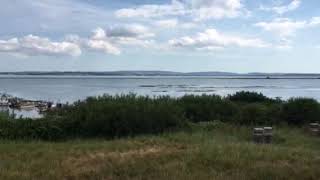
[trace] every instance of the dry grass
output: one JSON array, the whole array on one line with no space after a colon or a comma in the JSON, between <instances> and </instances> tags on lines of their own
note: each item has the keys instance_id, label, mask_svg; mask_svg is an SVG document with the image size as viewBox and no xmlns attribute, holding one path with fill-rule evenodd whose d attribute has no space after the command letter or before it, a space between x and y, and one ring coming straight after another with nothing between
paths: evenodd
<instances>
[{"instance_id":1,"label":"dry grass","mask_svg":"<svg viewBox=\"0 0 320 180\"><path fill-rule=\"evenodd\" d=\"M257 145L250 142L250 130L246 128L224 126L211 129L199 127L191 133L178 133L159 136L141 137L111 141L97 140L79 140L59 143L37 142L23 142L3 141L0 146L0 179L65 179L69 180L88 179L167 179L247 179L319 179L320 175L320 138L310 136L297 129L277 129L274 144L270 145Z\"/></svg>"}]
</instances>

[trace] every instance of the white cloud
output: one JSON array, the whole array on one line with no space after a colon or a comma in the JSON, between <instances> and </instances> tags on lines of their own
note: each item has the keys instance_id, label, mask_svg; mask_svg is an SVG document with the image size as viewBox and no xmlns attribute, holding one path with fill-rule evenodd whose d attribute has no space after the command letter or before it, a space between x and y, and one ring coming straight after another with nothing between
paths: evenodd
<instances>
[{"instance_id":1,"label":"white cloud","mask_svg":"<svg viewBox=\"0 0 320 180\"><path fill-rule=\"evenodd\" d=\"M55 42L51 41L47 38L43 38L36 36L32 35L28 35L21 38L14 38L7 40L0 40L0 52L3 52L15 54L19 54L29 56L38 56L42 55L51 56L62 56L66 55L73 56L77 56L81 55L81 51L80 47L76 44L71 42L64 41L60 42Z\"/></svg>"},{"instance_id":2,"label":"white cloud","mask_svg":"<svg viewBox=\"0 0 320 180\"><path fill-rule=\"evenodd\" d=\"M121 52L118 48L114 46L109 42L105 40L91 39L89 39L87 44L90 49L104 52L108 54L112 54L117 55L121 53Z\"/></svg>"},{"instance_id":3,"label":"white cloud","mask_svg":"<svg viewBox=\"0 0 320 180\"><path fill-rule=\"evenodd\" d=\"M106 38L106 34L105 30L101 29L103 28L98 27L97 29L93 30L93 34L91 38L94 39L102 39Z\"/></svg>"},{"instance_id":4,"label":"white cloud","mask_svg":"<svg viewBox=\"0 0 320 180\"><path fill-rule=\"evenodd\" d=\"M301 3L301 0L293 0L287 5L277 6L271 7L267 7L261 6L260 9L266 11L270 11L274 12L278 14L283 14L290 11L293 11L300 7Z\"/></svg>"},{"instance_id":5,"label":"white cloud","mask_svg":"<svg viewBox=\"0 0 320 180\"><path fill-rule=\"evenodd\" d=\"M167 29L179 28L186 29L191 29L196 27L197 25L195 23L191 22L179 22L178 19L165 19L163 20L159 20L154 22L153 25L158 28Z\"/></svg>"},{"instance_id":6,"label":"white cloud","mask_svg":"<svg viewBox=\"0 0 320 180\"><path fill-rule=\"evenodd\" d=\"M146 38L155 36L155 34L150 31L150 29L145 26L138 24L126 24L124 25L118 25L111 27L106 30L106 35L109 37L123 37L140 38Z\"/></svg>"},{"instance_id":7,"label":"white cloud","mask_svg":"<svg viewBox=\"0 0 320 180\"><path fill-rule=\"evenodd\" d=\"M167 19L165 20L160 20L155 22L154 25L160 28L175 28L178 24L178 20L176 19Z\"/></svg>"},{"instance_id":8,"label":"white cloud","mask_svg":"<svg viewBox=\"0 0 320 180\"><path fill-rule=\"evenodd\" d=\"M215 46L205 46L207 47L202 47L196 48L196 50L203 51L217 51L225 49L223 47Z\"/></svg>"},{"instance_id":9,"label":"white cloud","mask_svg":"<svg viewBox=\"0 0 320 180\"><path fill-rule=\"evenodd\" d=\"M243 8L243 3L242 5L241 0L192 0L190 1L185 1L187 6L190 7L191 12L193 17L197 20L217 19L238 17L241 13L241 9Z\"/></svg>"},{"instance_id":10,"label":"white cloud","mask_svg":"<svg viewBox=\"0 0 320 180\"><path fill-rule=\"evenodd\" d=\"M186 14L184 4L178 1L174 0L169 4L163 4L159 5L153 4L143 5L132 8L126 8L117 10L115 14L116 14L117 17L125 18L136 17L143 17L148 18L155 17L159 17L171 15L171 16L178 15L182 15Z\"/></svg>"},{"instance_id":11,"label":"white cloud","mask_svg":"<svg viewBox=\"0 0 320 180\"><path fill-rule=\"evenodd\" d=\"M168 4L161 4L157 5L155 4L143 5L132 8L128 8L117 10L115 13L117 17L126 18L141 17L150 18L154 17L175 16L180 16L184 15L191 16L195 20L219 19L224 18L231 18L238 17L241 13L242 15L243 5L240 0L179 0L181 1L176 0L172 0L172 2Z\"/></svg>"},{"instance_id":12,"label":"white cloud","mask_svg":"<svg viewBox=\"0 0 320 180\"><path fill-rule=\"evenodd\" d=\"M112 54L117 55L121 53L120 49L119 49L111 43L107 36L106 37L106 33L102 28L98 28L93 31L93 34L90 39L87 40L86 43L87 48L97 51L101 51L107 54Z\"/></svg>"},{"instance_id":13,"label":"white cloud","mask_svg":"<svg viewBox=\"0 0 320 180\"><path fill-rule=\"evenodd\" d=\"M296 31L300 29L304 28L309 24L305 21L293 21L287 18L277 18L270 22L260 22L255 24L255 26L260 27L266 31L270 31L271 32L279 35L283 37L291 36L295 34Z\"/></svg>"},{"instance_id":14,"label":"white cloud","mask_svg":"<svg viewBox=\"0 0 320 180\"><path fill-rule=\"evenodd\" d=\"M282 38L295 35L296 32L301 29L313 27L319 25L320 25L320 17L314 17L311 20L307 21L294 21L290 19L286 18L277 18L270 22L260 22L255 24L255 26L259 27L265 30L276 34L276 35L280 35Z\"/></svg>"},{"instance_id":15,"label":"white cloud","mask_svg":"<svg viewBox=\"0 0 320 180\"><path fill-rule=\"evenodd\" d=\"M82 48L90 51L91 50L99 52L102 52L106 54L110 54L117 55L121 54L121 50L113 43L109 37L108 38L104 29L98 27L94 30L92 31L92 35L88 38L83 38L73 34L74 35L67 35L65 39L70 42L72 42L79 45Z\"/></svg>"},{"instance_id":16,"label":"white cloud","mask_svg":"<svg viewBox=\"0 0 320 180\"><path fill-rule=\"evenodd\" d=\"M309 25L311 26L315 26L320 25L320 17L313 17L310 21Z\"/></svg>"},{"instance_id":17,"label":"white cloud","mask_svg":"<svg viewBox=\"0 0 320 180\"><path fill-rule=\"evenodd\" d=\"M196 27L198 25L194 23L186 22L188 23L183 23L179 24L179 27L186 29L191 29Z\"/></svg>"},{"instance_id":18,"label":"white cloud","mask_svg":"<svg viewBox=\"0 0 320 180\"><path fill-rule=\"evenodd\" d=\"M155 35L148 27L138 24L127 24L123 25L118 25L111 27L106 30L106 34L109 39L115 44L117 44L120 46L125 45L123 46L138 47L143 47L145 48L154 46L154 41L149 39L150 38L154 37Z\"/></svg>"},{"instance_id":19,"label":"white cloud","mask_svg":"<svg viewBox=\"0 0 320 180\"><path fill-rule=\"evenodd\" d=\"M93 51L102 52L108 54L118 55L121 54L121 46L140 47L145 47L145 48L154 46L154 41L146 38L155 36L147 27L137 24L126 24L124 25L119 25L111 27L106 29L98 28L95 29L90 37L80 37L75 34L67 35L63 42L53 42L46 38L42 38L37 36L31 35L26 36L21 38L14 38L7 40L0 40L0 52L8 53L16 55L35 56L41 55L48 56L63 56L61 55L77 56L81 55L82 51L81 49L85 49L89 51Z\"/></svg>"},{"instance_id":20,"label":"white cloud","mask_svg":"<svg viewBox=\"0 0 320 180\"><path fill-rule=\"evenodd\" d=\"M268 47L269 45L270 44L266 43L259 39L253 38L246 38L229 35L221 33L214 29L208 29L203 32L199 33L194 36L187 36L176 39L173 39L169 41L169 45L176 47L193 48L199 50L215 50L224 48L229 46L242 47L252 47L257 48Z\"/></svg>"},{"instance_id":21,"label":"white cloud","mask_svg":"<svg viewBox=\"0 0 320 180\"><path fill-rule=\"evenodd\" d=\"M108 54L112 54L117 55L121 54L121 51L119 47L125 46L136 47L146 47L144 48L150 47L154 45L154 41L146 38L149 38L155 36L148 28L142 25L136 24L127 24L123 25L118 25L110 27L105 30L101 28L98 28L93 31L93 35L89 39L80 41L81 44L90 50L101 51ZM72 38L75 39L77 38Z\"/></svg>"},{"instance_id":22,"label":"white cloud","mask_svg":"<svg viewBox=\"0 0 320 180\"><path fill-rule=\"evenodd\" d=\"M154 40L147 40L134 38L126 37L119 37L121 38L117 38L116 43L120 45L122 45L134 47L142 47L147 48L154 47L155 45L155 44Z\"/></svg>"},{"instance_id":23,"label":"white cloud","mask_svg":"<svg viewBox=\"0 0 320 180\"><path fill-rule=\"evenodd\" d=\"M277 18L275 19L270 22L261 22L254 24L256 26L261 28L266 31L268 31L274 34L279 37L278 43L280 43L275 47L278 49L285 50L292 49L292 45L291 47L292 41L289 39L296 35L297 31L300 30L314 27L320 25L320 17L314 17L309 20L300 21L296 21L286 18Z\"/></svg>"},{"instance_id":24,"label":"white cloud","mask_svg":"<svg viewBox=\"0 0 320 180\"><path fill-rule=\"evenodd\" d=\"M76 33L80 32L83 33L87 32L93 28L98 26L107 19L108 22L112 23L113 12L108 8L100 6L97 6L93 3L88 1L70 0L20 0L16 1L6 0L1 0L0 11L1 32L10 33L10 34L15 33L19 34L21 33L28 34L35 33L40 31L45 32L50 32L55 34L68 32L71 33ZM17 28L19 23L19 27L23 26L23 28Z\"/></svg>"}]
</instances>

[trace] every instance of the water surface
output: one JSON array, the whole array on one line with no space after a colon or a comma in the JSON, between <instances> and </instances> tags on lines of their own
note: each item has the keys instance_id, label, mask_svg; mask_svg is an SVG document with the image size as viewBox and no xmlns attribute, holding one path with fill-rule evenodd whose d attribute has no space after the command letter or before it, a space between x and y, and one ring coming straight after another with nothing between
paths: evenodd
<instances>
[{"instance_id":1,"label":"water surface","mask_svg":"<svg viewBox=\"0 0 320 180\"><path fill-rule=\"evenodd\" d=\"M84 99L89 96L95 96L105 94L109 94L113 95L118 94L135 93L139 95L160 95L181 96L187 94L216 94L225 96L242 90L260 92L270 97L281 97L283 100L291 97L311 97L320 100L320 79L269 79L257 77L259 79L249 78L245 76L223 77L180 77L176 76L172 77L154 76L104 76L0 76L0 93L7 93L14 96L32 100L44 100L64 103L67 102L73 102L80 99Z\"/></svg>"}]
</instances>

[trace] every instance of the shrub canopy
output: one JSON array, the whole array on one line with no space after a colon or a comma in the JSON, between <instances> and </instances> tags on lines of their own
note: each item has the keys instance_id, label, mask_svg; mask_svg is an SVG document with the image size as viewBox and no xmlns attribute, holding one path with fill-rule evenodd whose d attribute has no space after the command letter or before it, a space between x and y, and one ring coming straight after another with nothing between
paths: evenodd
<instances>
[{"instance_id":1,"label":"shrub canopy","mask_svg":"<svg viewBox=\"0 0 320 180\"><path fill-rule=\"evenodd\" d=\"M143 134L156 134L183 129L190 123L207 122L227 122L242 125L274 125L286 123L292 125L301 126L311 122L320 121L320 105L316 100L305 98L297 98L286 101L282 101L268 98L259 93L239 92L234 95L223 97L215 95L188 95L178 98L174 98L166 96L154 97L137 96L133 94L128 95L91 97L73 104L64 106L63 108L54 110L47 113L44 118L38 120L26 119L17 119L10 117L8 113L0 113L0 138L15 139L35 139L56 140L68 138L114 138L128 136L133 136Z\"/></svg>"}]
</instances>

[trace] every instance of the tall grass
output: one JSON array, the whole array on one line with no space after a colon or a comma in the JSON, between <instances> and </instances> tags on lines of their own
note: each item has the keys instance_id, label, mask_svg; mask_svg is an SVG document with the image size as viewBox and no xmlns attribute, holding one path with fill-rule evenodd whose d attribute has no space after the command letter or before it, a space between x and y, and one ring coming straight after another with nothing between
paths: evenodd
<instances>
[{"instance_id":1,"label":"tall grass","mask_svg":"<svg viewBox=\"0 0 320 180\"><path fill-rule=\"evenodd\" d=\"M100 139L78 140L54 143L50 142L34 141L29 142L21 141L0 141L0 180L45 179L65 179L76 180L99 179L139 180L146 179L161 180L174 179L205 180L209 179L228 180L232 179L255 180L286 179L295 180L309 179L318 180L320 175L319 167L320 141L319 137L312 137L297 128L275 128L274 143L265 145L251 143L251 128L243 126L230 125L229 123L213 122L195 124L190 132L166 133L159 136L143 136L106 141Z\"/></svg>"}]
</instances>

